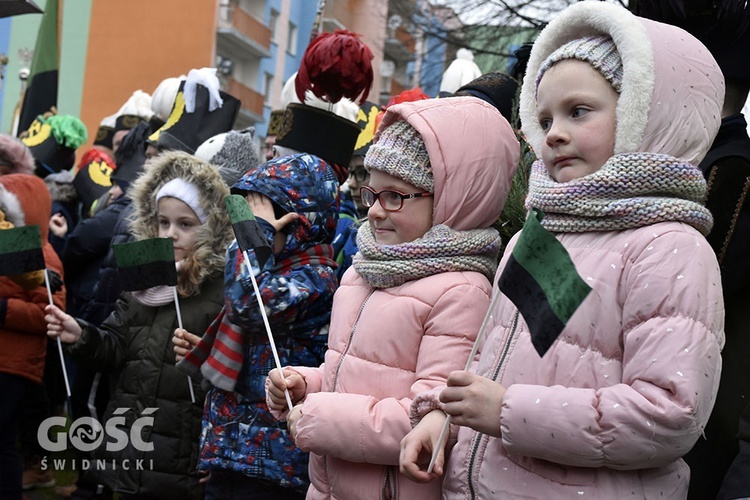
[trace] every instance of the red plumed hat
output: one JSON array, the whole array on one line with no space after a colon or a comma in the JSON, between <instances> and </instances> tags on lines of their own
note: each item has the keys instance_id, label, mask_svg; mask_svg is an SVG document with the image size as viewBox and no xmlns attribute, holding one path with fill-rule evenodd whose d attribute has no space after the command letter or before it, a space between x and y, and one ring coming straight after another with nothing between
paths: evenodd
<instances>
[{"instance_id":1,"label":"red plumed hat","mask_svg":"<svg viewBox=\"0 0 750 500\"><path fill-rule=\"evenodd\" d=\"M371 62L374 56L371 51L360 39L359 35L347 30L337 30L333 33L321 33L308 46L303 56L295 83L296 93L301 102L305 102L305 94L308 89L317 97L331 103L337 103L343 96L359 103L366 101L373 79L373 73Z\"/></svg>"}]
</instances>

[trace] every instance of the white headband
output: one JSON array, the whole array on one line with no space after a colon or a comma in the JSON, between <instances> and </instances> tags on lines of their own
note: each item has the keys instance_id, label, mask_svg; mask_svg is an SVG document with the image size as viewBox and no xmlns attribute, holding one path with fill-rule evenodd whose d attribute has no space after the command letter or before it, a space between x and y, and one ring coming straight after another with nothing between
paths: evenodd
<instances>
[{"instance_id":1,"label":"white headband","mask_svg":"<svg viewBox=\"0 0 750 500\"><path fill-rule=\"evenodd\" d=\"M164 197L172 197L181 200L191 208L202 224L205 223L207 215L201 207L199 203L200 197L200 192L196 186L180 178L174 178L161 187L156 196L156 203L158 204L159 200Z\"/></svg>"}]
</instances>

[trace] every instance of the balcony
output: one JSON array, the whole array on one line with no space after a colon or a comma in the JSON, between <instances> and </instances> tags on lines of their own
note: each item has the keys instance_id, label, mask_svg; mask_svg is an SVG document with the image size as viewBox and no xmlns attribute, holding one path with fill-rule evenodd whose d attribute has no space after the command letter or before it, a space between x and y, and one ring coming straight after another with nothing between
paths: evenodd
<instances>
[{"instance_id":1,"label":"balcony","mask_svg":"<svg viewBox=\"0 0 750 500\"><path fill-rule=\"evenodd\" d=\"M411 61L415 59L415 40L409 31L400 25L385 41L384 52L387 57L395 61Z\"/></svg>"},{"instance_id":2,"label":"balcony","mask_svg":"<svg viewBox=\"0 0 750 500\"><path fill-rule=\"evenodd\" d=\"M217 34L220 41L226 44L232 52L260 57L270 57L271 29L252 15L241 8L234 5L220 7L218 19Z\"/></svg>"},{"instance_id":3,"label":"balcony","mask_svg":"<svg viewBox=\"0 0 750 500\"><path fill-rule=\"evenodd\" d=\"M241 100L241 107L240 114L237 120L236 127L241 128L263 121L263 111L264 99L263 95L248 87L239 81L231 77L227 77L225 81L225 86L224 91Z\"/></svg>"}]
</instances>

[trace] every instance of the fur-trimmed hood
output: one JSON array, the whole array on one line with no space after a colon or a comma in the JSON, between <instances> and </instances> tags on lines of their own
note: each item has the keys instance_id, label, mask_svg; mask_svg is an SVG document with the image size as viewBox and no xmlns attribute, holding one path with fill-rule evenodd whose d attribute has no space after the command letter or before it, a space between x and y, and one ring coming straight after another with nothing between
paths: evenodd
<instances>
[{"instance_id":1,"label":"fur-trimmed hood","mask_svg":"<svg viewBox=\"0 0 750 500\"><path fill-rule=\"evenodd\" d=\"M694 37L680 28L637 17L621 6L597 1L583 1L569 7L548 24L533 45L520 96L520 113L523 131L535 152L539 155L544 139L544 134L537 117L535 80L540 66L553 51L568 41L590 35L609 35L613 40L623 61L622 91L617 104L617 124L614 153L647 152L669 155L697 166L708 151L719 128L724 97L724 78L718 65L706 47Z\"/></svg>"},{"instance_id":2,"label":"fur-trimmed hood","mask_svg":"<svg viewBox=\"0 0 750 500\"><path fill-rule=\"evenodd\" d=\"M172 151L160 154L144 166L145 172L135 180L129 191L134 207L131 224L131 231L137 240L158 237L158 223L155 199L158 190L169 181L178 177L198 187L201 195L200 204L207 216L206 222L199 229L198 238L194 252L195 260L201 267L198 276L198 284L203 283L210 276L223 272L226 248L233 236L230 221L224 206L224 198L229 194L229 190L216 169L209 164L191 155L182 152Z\"/></svg>"}]
</instances>

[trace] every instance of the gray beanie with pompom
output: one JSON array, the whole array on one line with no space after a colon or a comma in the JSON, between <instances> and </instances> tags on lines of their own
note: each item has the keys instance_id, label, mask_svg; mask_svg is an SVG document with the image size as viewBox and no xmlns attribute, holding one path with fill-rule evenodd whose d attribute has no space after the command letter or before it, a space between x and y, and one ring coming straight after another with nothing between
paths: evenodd
<instances>
[{"instance_id":1,"label":"gray beanie with pompom","mask_svg":"<svg viewBox=\"0 0 750 500\"><path fill-rule=\"evenodd\" d=\"M254 140L254 127L249 127L238 131L231 131L211 137L197 148L195 156L216 166L224 182L231 187L248 171L262 164Z\"/></svg>"}]
</instances>

